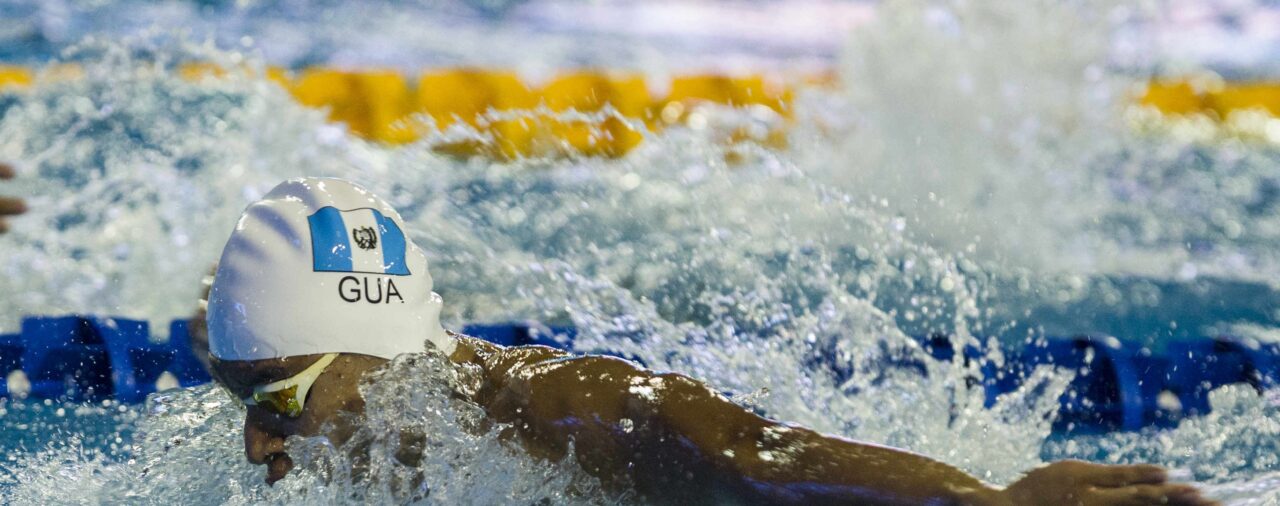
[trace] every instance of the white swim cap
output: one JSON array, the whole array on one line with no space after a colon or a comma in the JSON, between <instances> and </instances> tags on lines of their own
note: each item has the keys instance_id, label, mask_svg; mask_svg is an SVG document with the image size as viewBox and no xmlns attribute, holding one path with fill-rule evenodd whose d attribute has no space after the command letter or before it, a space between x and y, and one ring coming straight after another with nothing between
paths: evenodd
<instances>
[{"instance_id":1,"label":"white swim cap","mask_svg":"<svg viewBox=\"0 0 1280 506\"><path fill-rule=\"evenodd\" d=\"M210 354L222 360L255 360L325 353L357 353L390 359L400 354L424 351L428 340L448 355L455 345L438 322L443 300L434 292L425 254L405 235L402 217L387 203L361 187L341 179L307 178L286 181L246 209L225 247L210 292L207 316Z\"/></svg>"}]
</instances>

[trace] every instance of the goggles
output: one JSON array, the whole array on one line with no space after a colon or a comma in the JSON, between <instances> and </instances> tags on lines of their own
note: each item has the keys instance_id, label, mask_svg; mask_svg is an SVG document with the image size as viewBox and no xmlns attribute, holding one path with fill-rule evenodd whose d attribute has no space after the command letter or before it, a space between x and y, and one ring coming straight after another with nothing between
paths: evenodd
<instances>
[{"instance_id":1,"label":"goggles","mask_svg":"<svg viewBox=\"0 0 1280 506\"><path fill-rule=\"evenodd\" d=\"M307 396L309 390L317 379L339 354L330 353L323 356L310 366L296 375L282 380L254 387L252 395L240 400L247 406L259 406L281 416L292 418L297 418L301 416Z\"/></svg>"}]
</instances>

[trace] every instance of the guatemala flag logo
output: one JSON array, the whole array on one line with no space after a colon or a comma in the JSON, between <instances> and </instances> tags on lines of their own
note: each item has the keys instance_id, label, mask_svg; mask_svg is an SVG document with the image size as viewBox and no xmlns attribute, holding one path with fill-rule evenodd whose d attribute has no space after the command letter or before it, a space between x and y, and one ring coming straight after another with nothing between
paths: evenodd
<instances>
[{"instance_id":1,"label":"guatemala flag logo","mask_svg":"<svg viewBox=\"0 0 1280 506\"><path fill-rule=\"evenodd\" d=\"M343 272L410 276L406 263L406 239L398 225L375 209L365 208L343 211L333 207L325 207L308 217L313 247L313 270L317 272Z\"/></svg>"}]
</instances>

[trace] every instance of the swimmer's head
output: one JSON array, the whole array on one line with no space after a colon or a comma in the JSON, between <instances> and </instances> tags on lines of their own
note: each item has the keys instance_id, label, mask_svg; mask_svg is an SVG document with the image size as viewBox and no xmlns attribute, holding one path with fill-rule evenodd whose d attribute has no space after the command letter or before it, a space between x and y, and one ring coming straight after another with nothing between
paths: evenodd
<instances>
[{"instance_id":1,"label":"swimmer's head","mask_svg":"<svg viewBox=\"0 0 1280 506\"><path fill-rule=\"evenodd\" d=\"M329 353L350 353L390 359L402 353L422 352L429 341L448 355L454 345L438 322L443 300L434 292L426 256L406 234L402 218L388 203L352 182L329 178L307 178L286 181L246 209L225 246L208 300L208 332L210 355L220 361L247 361Z\"/></svg>"},{"instance_id":2,"label":"swimmer's head","mask_svg":"<svg viewBox=\"0 0 1280 506\"><path fill-rule=\"evenodd\" d=\"M365 405L356 385L364 373L403 353L421 352L432 344L447 355L456 345L439 324L442 299L435 293L424 253L407 237L401 217L386 202L353 183L338 179L307 178L287 181L245 210L224 250L208 295L206 322L211 373L224 388L247 405L244 430L245 454L252 463L268 465L267 483L282 479L293 465L283 446L290 435L324 435L339 446L356 430L349 414L361 414Z\"/></svg>"}]
</instances>

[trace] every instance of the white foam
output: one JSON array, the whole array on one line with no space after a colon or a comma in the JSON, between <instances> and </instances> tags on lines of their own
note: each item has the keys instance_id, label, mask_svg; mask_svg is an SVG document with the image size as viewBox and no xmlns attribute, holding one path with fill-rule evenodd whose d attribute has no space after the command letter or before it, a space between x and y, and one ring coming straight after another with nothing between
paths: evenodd
<instances>
[{"instance_id":1,"label":"white foam","mask_svg":"<svg viewBox=\"0 0 1280 506\"><path fill-rule=\"evenodd\" d=\"M729 393L770 392L748 398L758 410L823 431L918 450L994 482L1007 482L1048 455L1153 461L1181 467L1228 498L1232 487L1272 490L1265 466L1275 449L1260 442L1280 416L1241 393L1215 417L1188 423L1169 434L1070 439L1064 448L1046 445L1057 397L1070 375L1041 368L989 410L967 379L999 352L967 364L930 362L909 336L945 330L959 348L993 335L1017 345L1050 329L1112 323L1130 340L1231 322L1265 335L1275 315L1249 312L1275 298L1269 280L1280 274L1273 177L1276 151L1266 145L1214 144L1137 135L1116 118L1128 77L1108 72L1109 4L1088 4L1098 13L1036 3L894 11L847 48L847 92L805 92L798 98L789 149L724 145L739 126L768 124L749 112L700 108L698 127L664 130L623 159L524 160L510 163L445 158L420 145L389 149L355 140L260 78L191 83L166 72L164 62L188 52L229 59L225 52L148 41L92 43L70 54L87 63L84 79L41 86L6 109L0 123L0 157L25 160L28 171L12 189L31 197L31 209L0 242L0 305L14 309L0 327L12 329L19 313L104 312L164 319L193 312L200 282L244 205L287 176L339 175L363 182L402 211L413 239L428 251L449 322L529 319L576 324L578 349L627 353L656 368L685 372ZM374 501L407 499L394 490L364 489L343 479L346 462L317 441L295 441L301 471L270 489L239 454L238 409L211 387L154 396L145 421L124 418L120 431L140 430L133 445L103 454L66 441L45 453L14 456L9 503L61 503L89 494L123 503L144 496L162 502L269 503L304 497L330 503L350 491ZM562 467L533 465L486 438L462 435L455 409L421 373L440 366L429 361L400 364L405 379L367 387L396 393L371 404L369 439L384 446L400 427L428 424L441 435L441 458L427 463L432 484L469 476L439 495L529 502L555 493ZM1238 289L1235 310L1190 321L1187 306ZM373 472L400 473L385 457ZM338 470L336 485L323 485L325 469Z\"/></svg>"}]
</instances>

